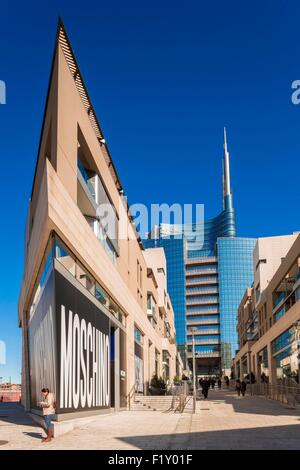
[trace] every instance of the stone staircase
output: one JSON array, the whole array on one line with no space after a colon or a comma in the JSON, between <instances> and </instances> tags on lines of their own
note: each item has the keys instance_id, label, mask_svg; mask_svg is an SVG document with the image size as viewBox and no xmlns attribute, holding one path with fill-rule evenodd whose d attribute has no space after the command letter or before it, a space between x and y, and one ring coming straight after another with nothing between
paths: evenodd
<instances>
[{"instance_id":1,"label":"stone staircase","mask_svg":"<svg viewBox=\"0 0 300 470\"><path fill-rule=\"evenodd\" d=\"M131 404L130 409L132 411L172 411L172 405L177 406L177 402L176 397L170 396L141 396L137 395L133 403Z\"/></svg>"}]
</instances>

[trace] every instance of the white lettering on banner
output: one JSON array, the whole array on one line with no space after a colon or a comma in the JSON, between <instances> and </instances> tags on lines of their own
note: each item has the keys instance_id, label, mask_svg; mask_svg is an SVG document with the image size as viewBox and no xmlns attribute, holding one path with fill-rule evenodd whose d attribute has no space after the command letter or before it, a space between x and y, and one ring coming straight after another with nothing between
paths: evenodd
<instances>
[{"instance_id":1,"label":"white lettering on banner","mask_svg":"<svg viewBox=\"0 0 300 470\"><path fill-rule=\"evenodd\" d=\"M66 315L65 306L61 305L61 359L60 382L60 407L77 409L80 403L81 408L88 407L109 407L110 383L110 377L109 373L110 365L109 336L92 326L90 322L87 323L85 319L80 320L78 315L69 310L68 329Z\"/></svg>"}]
</instances>

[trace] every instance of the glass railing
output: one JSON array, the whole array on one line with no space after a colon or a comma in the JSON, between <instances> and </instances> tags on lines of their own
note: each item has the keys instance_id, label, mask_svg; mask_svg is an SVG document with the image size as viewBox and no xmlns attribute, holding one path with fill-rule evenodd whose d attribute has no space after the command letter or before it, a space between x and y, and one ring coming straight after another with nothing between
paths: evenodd
<instances>
[{"instance_id":1,"label":"glass railing","mask_svg":"<svg viewBox=\"0 0 300 470\"><path fill-rule=\"evenodd\" d=\"M54 256L84 287L122 323L124 323L124 315L120 308L103 288L98 283L95 279L81 263L74 256L57 236L55 236L54 243Z\"/></svg>"},{"instance_id":2,"label":"glass railing","mask_svg":"<svg viewBox=\"0 0 300 470\"><path fill-rule=\"evenodd\" d=\"M84 166L80 160L78 160L77 164L79 172L84 180L89 191L89 192L94 200L96 200L95 187L95 175L91 176L91 175L88 171Z\"/></svg>"},{"instance_id":3,"label":"glass railing","mask_svg":"<svg viewBox=\"0 0 300 470\"><path fill-rule=\"evenodd\" d=\"M283 291L278 293L277 293L276 297L274 299L273 306L275 307L286 297L287 293L288 292Z\"/></svg>"}]
</instances>

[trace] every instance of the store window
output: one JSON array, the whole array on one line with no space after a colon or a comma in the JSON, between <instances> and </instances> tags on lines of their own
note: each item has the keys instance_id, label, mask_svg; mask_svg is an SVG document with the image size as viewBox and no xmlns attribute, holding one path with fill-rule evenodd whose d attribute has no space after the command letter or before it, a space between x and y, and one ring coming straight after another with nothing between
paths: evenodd
<instances>
[{"instance_id":1,"label":"store window","mask_svg":"<svg viewBox=\"0 0 300 470\"><path fill-rule=\"evenodd\" d=\"M75 258L70 254L68 250L62 242L56 238L55 239L54 244L55 258L72 274L75 278L76 270L76 265Z\"/></svg>"}]
</instances>

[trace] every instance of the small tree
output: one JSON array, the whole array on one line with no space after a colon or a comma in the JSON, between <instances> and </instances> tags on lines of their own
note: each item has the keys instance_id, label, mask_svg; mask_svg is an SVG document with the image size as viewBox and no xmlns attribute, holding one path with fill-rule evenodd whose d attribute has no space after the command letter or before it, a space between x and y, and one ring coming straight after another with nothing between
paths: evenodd
<instances>
[{"instance_id":1,"label":"small tree","mask_svg":"<svg viewBox=\"0 0 300 470\"><path fill-rule=\"evenodd\" d=\"M166 389L166 384L162 377L158 377L155 373L152 377L150 384L151 387L159 389Z\"/></svg>"}]
</instances>

